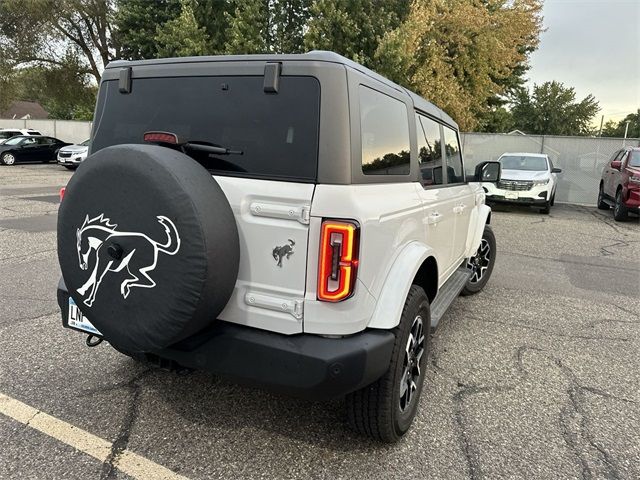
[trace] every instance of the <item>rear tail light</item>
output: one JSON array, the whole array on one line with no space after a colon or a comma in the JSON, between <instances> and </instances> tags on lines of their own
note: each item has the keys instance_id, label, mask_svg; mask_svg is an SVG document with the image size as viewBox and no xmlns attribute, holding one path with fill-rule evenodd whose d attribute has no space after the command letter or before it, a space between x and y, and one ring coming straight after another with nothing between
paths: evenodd
<instances>
[{"instance_id":1,"label":"rear tail light","mask_svg":"<svg viewBox=\"0 0 640 480\"><path fill-rule=\"evenodd\" d=\"M318 291L317 296L320 301L338 302L346 299L353 295L358 263L359 229L356 223L344 221L326 220L322 222L319 264Z\"/></svg>"},{"instance_id":2,"label":"rear tail light","mask_svg":"<svg viewBox=\"0 0 640 480\"><path fill-rule=\"evenodd\" d=\"M60 201L62 201L64 197L66 189L66 187L62 187L59 192Z\"/></svg>"}]
</instances>

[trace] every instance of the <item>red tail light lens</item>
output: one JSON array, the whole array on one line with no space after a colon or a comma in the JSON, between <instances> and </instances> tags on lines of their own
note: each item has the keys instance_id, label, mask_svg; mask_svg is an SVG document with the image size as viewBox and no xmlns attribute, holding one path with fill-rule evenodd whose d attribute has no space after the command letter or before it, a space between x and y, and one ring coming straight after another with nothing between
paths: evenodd
<instances>
[{"instance_id":1,"label":"red tail light lens","mask_svg":"<svg viewBox=\"0 0 640 480\"><path fill-rule=\"evenodd\" d=\"M59 192L60 201L62 201L64 197L66 189L66 187L62 187Z\"/></svg>"},{"instance_id":2,"label":"red tail light lens","mask_svg":"<svg viewBox=\"0 0 640 480\"><path fill-rule=\"evenodd\" d=\"M167 132L146 132L143 137L145 142L158 143L178 144L178 138L175 134Z\"/></svg>"},{"instance_id":3,"label":"red tail light lens","mask_svg":"<svg viewBox=\"0 0 640 480\"><path fill-rule=\"evenodd\" d=\"M322 223L319 263L318 291L317 296L320 301L337 302L347 299L353 294L358 264L358 252L359 228L355 223L342 221L326 220Z\"/></svg>"}]
</instances>

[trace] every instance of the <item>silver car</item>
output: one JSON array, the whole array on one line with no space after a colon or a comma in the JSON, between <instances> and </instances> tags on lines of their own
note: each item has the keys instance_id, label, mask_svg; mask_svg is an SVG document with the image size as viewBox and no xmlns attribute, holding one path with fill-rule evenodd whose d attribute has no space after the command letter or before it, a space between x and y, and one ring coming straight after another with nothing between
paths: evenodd
<instances>
[{"instance_id":1,"label":"silver car","mask_svg":"<svg viewBox=\"0 0 640 480\"><path fill-rule=\"evenodd\" d=\"M61 148L58 153L57 158L57 163L64 166L68 169L75 169L87 157L90 143L90 139L88 139L80 144L76 144Z\"/></svg>"}]
</instances>

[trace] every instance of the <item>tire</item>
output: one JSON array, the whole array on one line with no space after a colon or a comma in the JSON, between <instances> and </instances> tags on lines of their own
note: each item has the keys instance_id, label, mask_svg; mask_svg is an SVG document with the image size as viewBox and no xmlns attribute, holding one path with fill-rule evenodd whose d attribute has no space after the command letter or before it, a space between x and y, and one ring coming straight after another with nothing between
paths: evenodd
<instances>
[{"instance_id":1,"label":"tire","mask_svg":"<svg viewBox=\"0 0 640 480\"><path fill-rule=\"evenodd\" d=\"M497 250L495 236L490 226L486 224L482 238L481 243L475 255L467 260L467 268L472 270L472 275L461 292L461 295L466 296L476 294L482 290L490 278L494 267Z\"/></svg>"},{"instance_id":2,"label":"tire","mask_svg":"<svg viewBox=\"0 0 640 480\"><path fill-rule=\"evenodd\" d=\"M604 185L600 184L599 189L597 204L597 208L601 210L609 210L609 204L604 201L604 197L603 186Z\"/></svg>"},{"instance_id":3,"label":"tire","mask_svg":"<svg viewBox=\"0 0 640 480\"><path fill-rule=\"evenodd\" d=\"M348 420L351 427L360 434L379 441L391 443L399 440L410 428L418 410L430 349L430 313L429 300L423 289L416 285L412 285L406 300L399 325L394 329L395 340L390 367L384 376L372 384L348 395L346 401ZM403 395L401 385L408 386L411 381L415 389L406 388ZM412 367L407 368L407 356ZM415 335L418 340L412 341ZM407 350L412 351L409 356Z\"/></svg>"},{"instance_id":4,"label":"tire","mask_svg":"<svg viewBox=\"0 0 640 480\"><path fill-rule=\"evenodd\" d=\"M619 188L616 194L615 200L614 211L614 219L617 221L626 221L628 218L628 209L624 206L622 198L622 190L623 189Z\"/></svg>"},{"instance_id":5,"label":"tire","mask_svg":"<svg viewBox=\"0 0 640 480\"><path fill-rule=\"evenodd\" d=\"M3 165L9 166L14 165L16 160L15 155L9 152L5 152L0 158L0 159Z\"/></svg>"},{"instance_id":6,"label":"tire","mask_svg":"<svg viewBox=\"0 0 640 480\"><path fill-rule=\"evenodd\" d=\"M239 264L239 239L234 215L223 191L209 172L188 156L170 148L148 145L119 145L100 150L88 158L70 179L58 215L58 258L68 291L81 310L112 345L121 351L136 353L159 351L197 333L211 324L226 305L235 287Z\"/></svg>"},{"instance_id":7,"label":"tire","mask_svg":"<svg viewBox=\"0 0 640 480\"><path fill-rule=\"evenodd\" d=\"M550 206L554 206L555 202L555 191L552 195L550 203Z\"/></svg>"},{"instance_id":8,"label":"tire","mask_svg":"<svg viewBox=\"0 0 640 480\"><path fill-rule=\"evenodd\" d=\"M547 200L544 206L540 209L540 213L545 214L549 214L551 209L551 204L550 200Z\"/></svg>"}]
</instances>

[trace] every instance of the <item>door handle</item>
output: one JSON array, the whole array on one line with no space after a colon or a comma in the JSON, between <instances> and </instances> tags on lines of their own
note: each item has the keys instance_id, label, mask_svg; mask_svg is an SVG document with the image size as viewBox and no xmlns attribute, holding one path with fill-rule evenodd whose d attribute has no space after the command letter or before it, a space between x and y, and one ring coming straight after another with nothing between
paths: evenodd
<instances>
[{"instance_id":1,"label":"door handle","mask_svg":"<svg viewBox=\"0 0 640 480\"><path fill-rule=\"evenodd\" d=\"M437 224L439 222L443 219L443 215L437 212L433 212L431 213L430 213L427 219L427 223L433 225L433 224Z\"/></svg>"}]
</instances>

